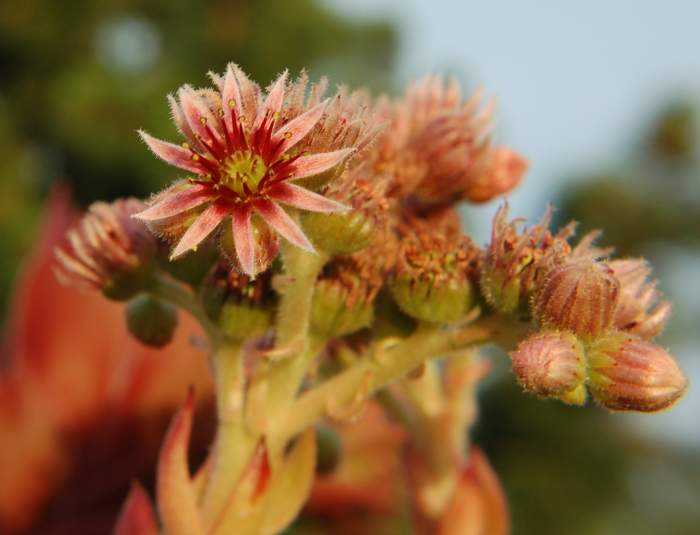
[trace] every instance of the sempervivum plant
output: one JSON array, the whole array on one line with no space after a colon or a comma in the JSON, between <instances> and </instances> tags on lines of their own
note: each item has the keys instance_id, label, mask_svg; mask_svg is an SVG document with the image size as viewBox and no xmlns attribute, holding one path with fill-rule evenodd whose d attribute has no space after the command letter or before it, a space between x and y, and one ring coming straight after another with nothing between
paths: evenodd
<instances>
[{"instance_id":1,"label":"sempervivum plant","mask_svg":"<svg viewBox=\"0 0 700 535\"><path fill-rule=\"evenodd\" d=\"M549 210L538 224L523 230L504 205L495 215L490 243L482 249L461 228L457 211L459 202L481 203L506 194L520 183L527 163L516 151L494 143L490 131L491 111L476 96L463 100L457 83L432 76L410 85L404 96L371 98L366 91L342 88L326 100L326 81L309 84L305 73L291 81L284 72L265 91L231 63L222 76L211 74L215 88L182 87L170 100L172 115L186 142L171 144L141 132L141 137L156 155L185 173L143 205L134 200L95 205L69 237L70 249L58 252L58 270L65 280L125 301L129 331L143 343L161 347L170 341L177 322L174 306L194 317L204 329L216 393L217 430L207 460L191 467L187 456L196 394L191 392L174 418L161 450L156 477L156 509L142 488L135 484L115 530L118 535L274 534L288 528L306 504L338 520L333 533L372 533L362 521L342 512L343 506L392 508L401 500L410 505L414 533L507 533L507 510L498 481L480 450L468 447L467 434L476 416L475 389L489 367L478 353L478 345L495 342L511 354L515 376L526 391L581 406L589 396L611 410L655 411L670 406L685 392L686 378L669 353L653 342L669 317L670 305L659 296L644 260L611 260L610 251L594 246L595 233L573 244L574 224L552 233ZM374 480L357 467L380 459L387 477ZM358 435L385 437L370 447Z\"/></svg>"}]
</instances>

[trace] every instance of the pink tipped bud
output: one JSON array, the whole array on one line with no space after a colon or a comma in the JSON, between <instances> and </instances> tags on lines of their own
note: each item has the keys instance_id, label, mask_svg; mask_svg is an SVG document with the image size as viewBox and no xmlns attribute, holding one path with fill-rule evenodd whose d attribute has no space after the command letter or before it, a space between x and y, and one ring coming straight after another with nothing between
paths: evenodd
<instances>
[{"instance_id":1,"label":"pink tipped bud","mask_svg":"<svg viewBox=\"0 0 700 535\"><path fill-rule=\"evenodd\" d=\"M568 403L581 404L585 401L585 389L581 389L585 382L586 366L583 346L571 332L547 331L541 331L531 336L519 344L516 350L511 353L513 370L520 383L525 389L546 397L557 397ZM583 396L579 396L579 392L583 392Z\"/></svg>"},{"instance_id":2,"label":"pink tipped bud","mask_svg":"<svg viewBox=\"0 0 700 535\"><path fill-rule=\"evenodd\" d=\"M612 326L620 293L620 285L613 272L606 264L587 259L577 259L562 264L553 268L535 293L533 301L533 314L540 323L572 331L578 335L595 336L602 333Z\"/></svg>"},{"instance_id":3,"label":"pink tipped bud","mask_svg":"<svg viewBox=\"0 0 700 535\"><path fill-rule=\"evenodd\" d=\"M587 353L589 364L589 387L592 395L599 403L611 410L631 410L645 412L653 412L669 407L682 396L687 386L687 380L671 355L661 347L638 336L617 332L601 338L592 344Z\"/></svg>"}]
</instances>

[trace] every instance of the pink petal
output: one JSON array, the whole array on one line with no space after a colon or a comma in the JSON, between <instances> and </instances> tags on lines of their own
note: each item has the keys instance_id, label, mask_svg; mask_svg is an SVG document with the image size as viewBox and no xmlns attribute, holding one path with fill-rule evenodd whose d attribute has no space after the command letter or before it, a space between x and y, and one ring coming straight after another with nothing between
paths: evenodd
<instances>
[{"instance_id":1,"label":"pink petal","mask_svg":"<svg viewBox=\"0 0 700 535\"><path fill-rule=\"evenodd\" d=\"M187 123L185 116L180 106L176 100L172 95L167 95L172 117L179 131L190 141L195 139L194 134Z\"/></svg>"},{"instance_id":2,"label":"pink petal","mask_svg":"<svg viewBox=\"0 0 700 535\"><path fill-rule=\"evenodd\" d=\"M236 252L242 268L247 275L254 277L255 273L254 260L255 251L252 225L251 220L252 213L249 206L235 208L232 213L232 230Z\"/></svg>"},{"instance_id":3,"label":"pink petal","mask_svg":"<svg viewBox=\"0 0 700 535\"><path fill-rule=\"evenodd\" d=\"M145 142L155 155L173 166L189 171L201 174L206 172L202 166L193 159L193 154L190 150L175 144L167 142L158 139L139 129L138 133L144 142Z\"/></svg>"},{"instance_id":4,"label":"pink petal","mask_svg":"<svg viewBox=\"0 0 700 535\"><path fill-rule=\"evenodd\" d=\"M276 153L272 155L271 159L276 160L278 156L282 154L298 143L316 125L323 114L327 104L328 100L326 100L291 121L274 133L273 143L282 142Z\"/></svg>"},{"instance_id":5,"label":"pink petal","mask_svg":"<svg viewBox=\"0 0 700 535\"><path fill-rule=\"evenodd\" d=\"M171 192L165 192L162 199L143 211L132 216L142 220L155 220L167 218L177 215L202 204L207 201L212 199L211 192L207 186L200 184L194 184L179 191Z\"/></svg>"},{"instance_id":6,"label":"pink petal","mask_svg":"<svg viewBox=\"0 0 700 535\"><path fill-rule=\"evenodd\" d=\"M277 79L269 91L261 113L258 114L253 130L254 131L261 125L263 120L268 113L272 116L280 111L283 103L287 76L287 71L285 70Z\"/></svg>"},{"instance_id":7,"label":"pink petal","mask_svg":"<svg viewBox=\"0 0 700 535\"><path fill-rule=\"evenodd\" d=\"M240 89L243 111L243 115L248 121L252 122L256 116L260 90L258 85L254 82L235 64L230 64L232 67Z\"/></svg>"},{"instance_id":8,"label":"pink petal","mask_svg":"<svg viewBox=\"0 0 700 535\"><path fill-rule=\"evenodd\" d=\"M220 141L220 137L217 128L217 120L203 99L189 86L183 86L178 93L181 108L186 120L193 132L204 140L211 140L212 136L210 132L214 135L215 139Z\"/></svg>"},{"instance_id":9,"label":"pink petal","mask_svg":"<svg viewBox=\"0 0 700 535\"><path fill-rule=\"evenodd\" d=\"M291 168L292 172L290 179L295 180L315 175L323 172L336 166L356 150L352 148L348 148L330 152L315 154L301 157L295 161Z\"/></svg>"},{"instance_id":10,"label":"pink petal","mask_svg":"<svg viewBox=\"0 0 700 535\"><path fill-rule=\"evenodd\" d=\"M188 251L196 248L221 222L230 212L229 209L218 204L214 203L201 214L192 224L185 233L171 255L170 260L175 259Z\"/></svg>"},{"instance_id":11,"label":"pink petal","mask_svg":"<svg viewBox=\"0 0 700 535\"><path fill-rule=\"evenodd\" d=\"M128 496L122 508L114 530L114 535L158 535L158 528L155 513L148 497L142 486L138 482L134 481Z\"/></svg>"},{"instance_id":12,"label":"pink petal","mask_svg":"<svg viewBox=\"0 0 700 535\"><path fill-rule=\"evenodd\" d=\"M222 105L226 111L224 114L224 121L225 119L227 129L231 132L233 131L233 119L232 114L227 110L230 108L234 108L241 109L242 104L240 90L234 71L233 65L229 64L224 78L222 90Z\"/></svg>"},{"instance_id":13,"label":"pink petal","mask_svg":"<svg viewBox=\"0 0 700 535\"><path fill-rule=\"evenodd\" d=\"M188 467L188 447L190 438L194 408L194 396L191 389L184 404L173 418L160 451L157 470L156 485L157 504L164 530L163 531L173 535L188 535L204 532Z\"/></svg>"},{"instance_id":14,"label":"pink petal","mask_svg":"<svg viewBox=\"0 0 700 535\"><path fill-rule=\"evenodd\" d=\"M319 212L344 212L350 209L349 207L333 200L293 184L283 182L275 185L268 190L269 197L275 200L301 209Z\"/></svg>"},{"instance_id":15,"label":"pink petal","mask_svg":"<svg viewBox=\"0 0 700 535\"><path fill-rule=\"evenodd\" d=\"M307 251L315 253L315 250L313 246L296 222L280 207L275 203L267 200L265 201L256 201L255 208L270 226L282 236L295 245Z\"/></svg>"}]
</instances>

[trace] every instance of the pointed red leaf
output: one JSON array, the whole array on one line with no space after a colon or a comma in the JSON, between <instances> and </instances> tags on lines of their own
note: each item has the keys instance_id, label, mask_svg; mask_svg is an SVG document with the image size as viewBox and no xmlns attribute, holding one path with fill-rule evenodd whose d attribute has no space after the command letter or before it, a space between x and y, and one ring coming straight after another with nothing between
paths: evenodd
<instances>
[{"instance_id":1,"label":"pointed red leaf","mask_svg":"<svg viewBox=\"0 0 700 535\"><path fill-rule=\"evenodd\" d=\"M282 182L274 185L268 192L268 196L272 199L301 209L318 212L344 212L350 210L347 206L294 184Z\"/></svg>"},{"instance_id":2,"label":"pointed red leaf","mask_svg":"<svg viewBox=\"0 0 700 535\"><path fill-rule=\"evenodd\" d=\"M134 481L128 496L122 508L114 530L114 535L158 535L158 529L155 512L148 496L141 485L136 481Z\"/></svg>"},{"instance_id":3,"label":"pointed red leaf","mask_svg":"<svg viewBox=\"0 0 700 535\"><path fill-rule=\"evenodd\" d=\"M229 213L229 209L219 204L214 203L205 210L189 227L172 253L170 259L174 259L191 250L195 250L200 243L212 233L215 229Z\"/></svg>"},{"instance_id":4,"label":"pointed red leaf","mask_svg":"<svg viewBox=\"0 0 700 535\"><path fill-rule=\"evenodd\" d=\"M280 207L275 203L266 199L265 201L257 201L255 204L255 209L272 228L293 244L305 250L315 253L315 249L302 230L296 222Z\"/></svg>"},{"instance_id":5,"label":"pointed red leaf","mask_svg":"<svg viewBox=\"0 0 700 535\"><path fill-rule=\"evenodd\" d=\"M137 132L154 154L166 162L176 167L199 174L205 173L205 169L197 161L193 159L193 154L190 150L178 145L160 140L152 136L141 130Z\"/></svg>"},{"instance_id":6,"label":"pointed red leaf","mask_svg":"<svg viewBox=\"0 0 700 535\"><path fill-rule=\"evenodd\" d=\"M185 403L174 417L166 436L160 452L157 473L157 500L159 512L164 529L169 535L190 535L204 533L203 528L197 505L197 498L190 475L187 458L187 453L191 430L194 407L194 396L191 389Z\"/></svg>"}]
</instances>

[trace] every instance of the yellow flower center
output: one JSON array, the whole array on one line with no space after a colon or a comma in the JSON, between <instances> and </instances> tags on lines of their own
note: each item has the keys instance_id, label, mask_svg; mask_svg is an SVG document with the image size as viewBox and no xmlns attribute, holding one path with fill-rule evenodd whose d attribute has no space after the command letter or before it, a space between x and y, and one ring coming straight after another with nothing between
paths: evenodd
<instances>
[{"instance_id":1,"label":"yellow flower center","mask_svg":"<svg viewBox=\"0 0 700 535\"><path fill-rule=\"evenodd\" d=\"M225 159L222 165L221 183L228 188L241 196L245 196L249 193L257 193L259 184L267 172L267 168L263 160L258 154L254 153L249 150L237 151Z\"/></svg>"}]
</instances>

